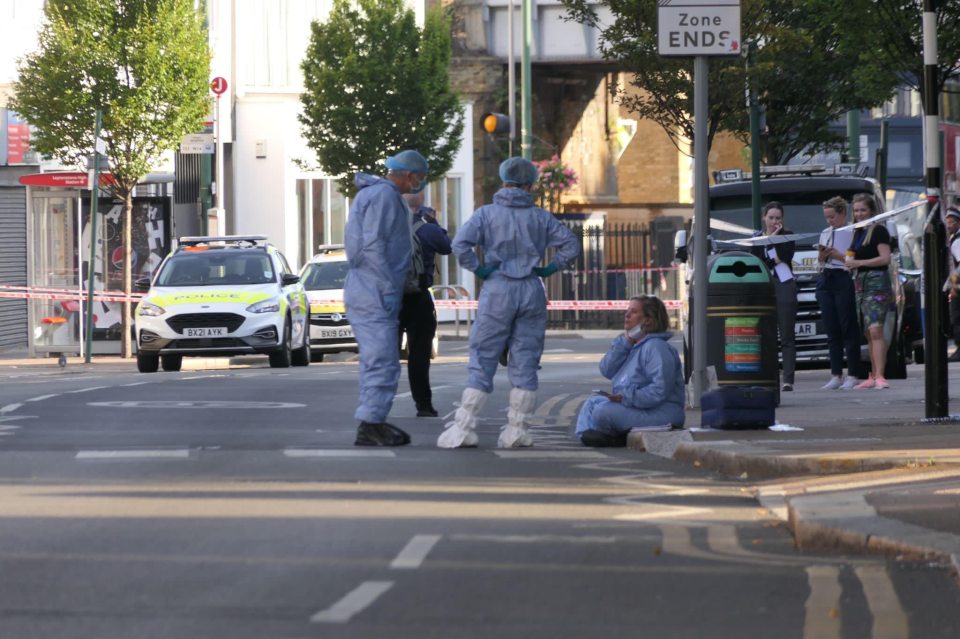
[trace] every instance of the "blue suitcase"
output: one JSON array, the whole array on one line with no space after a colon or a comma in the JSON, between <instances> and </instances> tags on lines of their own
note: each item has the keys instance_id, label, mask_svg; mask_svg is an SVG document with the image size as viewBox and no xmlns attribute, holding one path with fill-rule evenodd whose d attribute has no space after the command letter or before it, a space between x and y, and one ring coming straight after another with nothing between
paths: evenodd
<instances>
[{"instance_id":1,"label":"blue suitcase","mask_svg":"<svg viewBox=\"0 0 960 639\"><path fill-rule=\"evenodd\" d=\"M773 390L757 386L729 385L701 394L701 426L719 429L754 429L767 428L775 423L775 414L776 398Z\"/></svg>"}]
</instances>

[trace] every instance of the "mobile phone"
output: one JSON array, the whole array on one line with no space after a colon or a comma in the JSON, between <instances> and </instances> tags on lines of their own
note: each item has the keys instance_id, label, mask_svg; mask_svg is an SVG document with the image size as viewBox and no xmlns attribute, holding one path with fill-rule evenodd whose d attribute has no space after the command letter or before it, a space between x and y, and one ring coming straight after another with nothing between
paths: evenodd
<instances>
[{"instance_id":1,"label":"mobile phone","mask_svg":"<svg viewBox=\"0 0 960 639\"><path fill-rule=\"evenodd\" d=\"M593 389L592 393L607 397L610 397L610 393L606 391L598 389Z\"/></svg>"}]
</instances>

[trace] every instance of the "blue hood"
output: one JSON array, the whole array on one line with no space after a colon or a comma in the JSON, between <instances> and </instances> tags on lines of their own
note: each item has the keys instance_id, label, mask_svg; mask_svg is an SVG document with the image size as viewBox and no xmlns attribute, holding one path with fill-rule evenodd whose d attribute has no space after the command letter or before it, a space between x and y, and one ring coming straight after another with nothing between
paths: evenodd
<instances>
[{"instance_id":1,"label":"blue hood","mask_svg":"<svg viewBox=\"0 0 960 639\"><path fill-rule=\"evenodd\" d=\"M533 194L523 189L512 187L505 187L495 193L493 199L493 203L499 205L511 208L529 208L534 206L533 198Z\"/></svg>"}]
</instances>

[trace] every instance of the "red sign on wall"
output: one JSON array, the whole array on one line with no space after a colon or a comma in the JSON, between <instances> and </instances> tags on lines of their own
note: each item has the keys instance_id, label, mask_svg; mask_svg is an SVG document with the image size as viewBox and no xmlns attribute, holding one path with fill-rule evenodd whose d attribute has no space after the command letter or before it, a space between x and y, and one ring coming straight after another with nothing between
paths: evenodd
<instances>
[{"instance_id":1,"label":"red sign on wall","mask_svg":"<svg viewBox=\"0 0 960 639\"><path fill-rule=\"evenodd\" d=\"M87 188L90 178L88 174L84 172L70 172L63 171L59 172L53 172L34 174L22 176L18 180L20 184L28 186L40 186L66 188ZM107 186L113 183L113 176L108 173L100 173L99 176L100 187Z\"/></svg>"},{"instance_id":2,"label":"red sign on wall","mask_svg":"<svg viewBox=\"0 0 960 639\"><path fill-rule=\"evenodd\" d=\"M27 155L30 150L30 126L24 121L18 118L16 114L8 111L7 114L7 160L8 164L26 164Z\"/></svg>"}]
</instances>

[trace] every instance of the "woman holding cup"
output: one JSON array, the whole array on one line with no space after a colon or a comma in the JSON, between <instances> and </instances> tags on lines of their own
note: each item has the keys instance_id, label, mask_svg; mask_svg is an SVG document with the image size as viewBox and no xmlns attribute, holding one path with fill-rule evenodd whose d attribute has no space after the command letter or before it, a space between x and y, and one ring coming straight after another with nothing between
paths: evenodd
<instances>
[{"instance_id":1,"label":"woman holding cup","mask_svg":"<svg viewBox=\"0 0 960 639\"><path fill-rule=\"evenodd\" d=\"M889 232L883 224L870 224L856 230L845 264L846 269L857 272L854 279L858 312L868 341L868 350L871 362L870 377L853 387L858 390L871 389L889 389L889 384L884 376L887 346L883 330L887 314L896 310L895 301L888 267L891 259L891 241ZM867 193L860 193L853 196L852 207L855 222L862 222L875 216L878 212L875 198Z\"/></svg>"}]
</instances>

